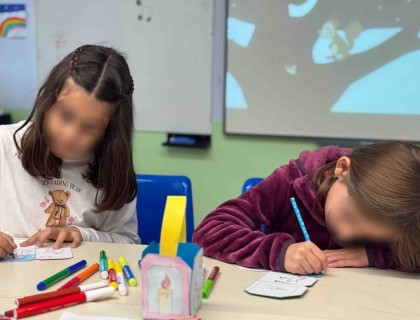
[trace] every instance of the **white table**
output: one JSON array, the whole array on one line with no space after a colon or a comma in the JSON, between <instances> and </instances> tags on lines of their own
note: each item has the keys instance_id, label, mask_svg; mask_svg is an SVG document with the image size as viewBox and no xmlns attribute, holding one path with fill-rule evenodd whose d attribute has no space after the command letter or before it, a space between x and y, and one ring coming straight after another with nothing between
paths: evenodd
<instances>
[{"instance_id":1,"label":"white table","mask_svg":"<svg viewBox=\"0 0 420 320\"><path fill-rule=\"evenodd\" d=\"M420 276L372 269L331 269L301 298L279 300L253 296L244 292L244 288L264 275L264 273L238 269L234 266L205 257L204 262L209 272L217 264L221 271L208 300L204 300L199 315L206 320L229 319L285 320L332 319L382 319L420 319ZM86 259L89 265L99 260L99 250L105 250L108 257L116 259L121 255L125 256L136 278L140 283L140 271L137 265L143 246L114 244L92 243L85 242L78 248L73 250L74 258L69 260L0 263L0 312L12 309L15 298L37 293L36 284L56 272L82 259ZM65 310L83 315L119 316L134 319L141 319L141 289L139 284L133 288L129 287L129 295L121 298L117 292L113 298L98 302L88 303L36 316L35 319L57 319ZM98 273L86 280L87 283L100 281ZM49 288L55 289L62 285L63 281Z\"/></svg>"}]
</instances>

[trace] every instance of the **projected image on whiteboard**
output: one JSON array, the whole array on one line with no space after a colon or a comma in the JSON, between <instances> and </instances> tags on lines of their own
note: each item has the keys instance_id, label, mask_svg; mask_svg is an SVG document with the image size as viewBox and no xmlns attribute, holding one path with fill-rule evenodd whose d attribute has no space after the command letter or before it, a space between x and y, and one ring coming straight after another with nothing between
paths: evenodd
<instances>
[{"instance_id":1,"label":"projected image on whiteboard","mask_svg":"<svg viewBox=\"0 0 420 320\"><path fill-rule=\"evenodd\" d=\"M349 84L330 111L340 112L398 114L420 114L420 96L418 92L418 85L420 78L420 50L414 50L408 45L406 53L390 61L383 57L389 53L385 51L381 57L383 64L376 69L367 74L361 73L360 78ZM312 53L314 63L322 64L339 62L380 46L400 32L404 32L404 27L377 28L364 29L360 22L354 20L343 29L339 29L339 20L330 20L326 21L318 32L319 36L314 45ZM420 41L420 31L419 31L413 41ZM382 6L378 5L378 10L382 10ZM399 51L402 49L397 47L395 51ZM401 21L396 16L395 21Z\"/></svg>"},{"instance_id":2,"label":"projected image on whiteboard","mask_svg":"<svg viewBox=\"0 0 420 320\"><path fill-rule=\"evenodd\" d=\"M273 118L295 120L303 115L314 114L313 121L333 119L344 120L333 115L371 115L420 116L420 0L376 0L364 1L360 0L344 1L322 0L266 1L247 0L241 1L230 0L228 8L227 38L226 111L242 121L248 117L252 119L249 127L262 126L256 133L276 133L275 124ZM319 135L330 135L321 131ZM236 131L244 131L238 127Z\"/></svg>"}]
</instances>

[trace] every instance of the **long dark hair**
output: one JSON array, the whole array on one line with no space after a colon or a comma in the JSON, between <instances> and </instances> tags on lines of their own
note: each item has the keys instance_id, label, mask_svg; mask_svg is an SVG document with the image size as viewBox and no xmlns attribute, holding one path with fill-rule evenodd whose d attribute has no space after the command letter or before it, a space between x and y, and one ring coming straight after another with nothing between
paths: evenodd
<instances>
[{"instance_id":1,"label":"long dark hair","mask_svg":"<svg viewBox=\"0 0 420 320\"><path fill-rule=\"evenodd\" d=\"M112 48L94 45L84 45L69 54L53 68L38 92L33 109L29 117L25 122L14 134L14 140L24 168L31 176L40 176L46 179L61 178L61 168L62 160L54 155L50 150L46 142L43 128L45 115L55 102L66 81L70 76L80 86L99 100L107 102L111 105L110 120L103 138L96 147L92 160L83 176L85 180L98 189L95 200L96 212L100 212L119 209L136 198L137 186L133 166L132 147L133 125L133 102L132 95L134 88L133 82L127 62L121 54ZM19 145L16 134L26 126L29 126L23 135Z\"/></svg>"}]
</instances>

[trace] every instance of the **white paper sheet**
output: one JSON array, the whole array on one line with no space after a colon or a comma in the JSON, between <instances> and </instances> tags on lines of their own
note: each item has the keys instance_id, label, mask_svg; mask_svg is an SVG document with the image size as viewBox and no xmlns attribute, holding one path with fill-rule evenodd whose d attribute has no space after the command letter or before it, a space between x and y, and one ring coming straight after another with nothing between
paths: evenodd
<instances>
[{"instance_id":1,"label":"white paper sheet","mask_svg":"<svg viewBox=\"0 0 420 320\"><path fill-rule=\"evenodd\" d=\"M53 248L49 247L49 248L44 247L42 248L36 248L36 259L41 260L53 260L64 259L68 259L73 257L72 249L69 247L63 247L59 249L55 250Z\"/></svg>"},{"instance_id":2,"label":"white paper sheet","mask_svg":"<svg viewBox=\"0 0 420 320\"><path fill-rule=\"evenodd\" d=\"M65 311L61 316L59 319L60 320L132 320L128 318L114 317L93 316L91 316L79 315Z\"/></svg>"}]
</instances>

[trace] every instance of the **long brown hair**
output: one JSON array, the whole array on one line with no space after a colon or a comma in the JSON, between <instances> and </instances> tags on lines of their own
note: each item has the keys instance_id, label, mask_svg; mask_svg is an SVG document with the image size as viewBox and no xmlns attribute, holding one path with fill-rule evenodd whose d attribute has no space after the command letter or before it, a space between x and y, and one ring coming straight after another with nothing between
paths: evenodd
<instances>
[{"instance_id":1,"label":"long brown hair","mask_svg":"<svg viewBox=\"0 0 420 320\"><path fill-rule=\"evenodd\" d=\"M393 226L397 231L397 235L392 244L392 249L397 260L406 270L413 270L420 267L420 148L407 142L384 142L360 147L352 151L348 156L351 161L351 166L345 180L349 193L364 210L361 211L370 218L382 223ZM337 161L328 164L321 168L314 177L314 182L318 189L318 195L321 199L325 199L330 187L335 181L334 171Z\"/></svg>"},{"instance_id":2,"label":"long brown hair","mask_svg":"<svg viewBox=\"0 0 420 320\"><path fill-rule=\"evenodd\" d=\"M33 176L39 176L48 179L61 178L61 170L62 160L54 155L49 149L45 139L43 126L46 113L54 104L67 79L71 77L76 83L99 100L107 102L112 106L110 120L102 140L96 147L92 160L88 165L88 169L82 177L98 189L95 200L96 212L100 212L119 209L136 198L137 186L133 167L132 146L133 124L133 102L132 95L134 88L133 82L127 62L122 55L112 48L94 45L84 45L69 54L53 68L46 80L38 91L32 112L25 122L14 134L14 140L19 152L18 154L26 171ZM29 126L23 135L19 145L16 134L26 126Z\"/></svg>"}]
</instances>

